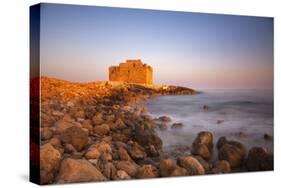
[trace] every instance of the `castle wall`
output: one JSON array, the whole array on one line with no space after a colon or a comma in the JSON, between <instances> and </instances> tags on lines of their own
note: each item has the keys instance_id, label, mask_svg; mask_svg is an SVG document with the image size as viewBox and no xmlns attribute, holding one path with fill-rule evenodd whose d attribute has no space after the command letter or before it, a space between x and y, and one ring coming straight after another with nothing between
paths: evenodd
<instances>
[{"instance_id":1,"label":"castle wall","mask_svg":"<svg viewBox=\"0 0 281 188\"><path fill-rule=\"evenodd\" d=\"M152 69L151 67L147 65L142 63L141 60L127 60L126 63L120 63L119 66L113 66L109 67L109 80L112 81L119 81L131 83L151 84L152 84Z\"/></svg>"}]
</instances>

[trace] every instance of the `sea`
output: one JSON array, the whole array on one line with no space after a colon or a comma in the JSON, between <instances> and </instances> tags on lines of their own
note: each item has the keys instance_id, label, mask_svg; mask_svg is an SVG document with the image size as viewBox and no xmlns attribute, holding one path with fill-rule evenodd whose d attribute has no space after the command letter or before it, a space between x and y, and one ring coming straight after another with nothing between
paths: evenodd
<instances>
[{"instance_id":1,"label":"sea","mask_svg":"<svg viewBox=\"0 0 281 188\"><path fill-rule=\"evenodd\" d=\"M273 141L264 139L264 133L273 136L273 119L274 114L273 107L273 90L202 90L199 94L191 95L160 96L151 98L144 104L148 109L150 115L155 118L165 115L171 118L172 122L168 123L168 129L164 130L157 129L158 134L163 142L163 147L164 151L170 151L174 148L183 147L191 147L192 142L200 131L211 131L214 136L214 145L220 137L224 136L229 140L239 141L245 145L247 149L256 146L264 147L268 150L273 152ZM172 123L181 123L184 125L180 128L171 128ZM207 108L203 109L205 105Z\"/></svg>"}]
</instances>

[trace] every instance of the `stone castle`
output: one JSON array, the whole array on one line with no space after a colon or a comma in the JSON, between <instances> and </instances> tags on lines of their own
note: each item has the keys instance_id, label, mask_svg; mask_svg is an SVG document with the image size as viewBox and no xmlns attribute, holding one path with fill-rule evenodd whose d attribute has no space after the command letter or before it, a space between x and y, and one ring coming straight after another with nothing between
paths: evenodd
<instances>
[{"instance_id":1,"label":"stone castle","mask_svg":"<svg viewBox=\"0 0 281 188\"><path fill-rule=\"evenodd\" d=\"M127 59L125 63L120 63L119 66L110 66L109 69L109 80L112 81L120 81L130 83L148 84L152 84L152 77L153 72L152 67L146 64L143 64L141 60L137 59L138 60L128 60Z\"/></svg>"}]
</instances>

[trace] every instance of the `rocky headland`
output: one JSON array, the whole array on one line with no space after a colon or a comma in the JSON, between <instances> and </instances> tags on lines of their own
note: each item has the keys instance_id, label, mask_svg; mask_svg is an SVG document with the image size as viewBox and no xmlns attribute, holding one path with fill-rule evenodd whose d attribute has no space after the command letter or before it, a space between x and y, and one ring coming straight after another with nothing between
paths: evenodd
<instances>
[{"instance_id":1,"label":"rocky headland","mask_svg":"<svg viewBox=\"0 0 281 188\"><path fill-rule=\"evenodd\" d=\"M149 116L146 108L142 106L141 102L153 96L170 95L190 95L198 93L190 88L171 86L156 86L115 82L103 82L75 83L41 76L41 100L40 155L40 174L41 184L64 183L115 180L135 179L213 174L227 173L238 171L256 171L273 169L273 154L260 147L255 147L248 150L243 144L222 137L214 144L214 135L210 132L202 130L192 143L186 143L192 147L182 148L190 150L190 155L168 155L162 151L162 140L158 135L156 129L164 131L171 120L167 115L156 118ZM216 161L210 161L215 149L219 150ZM181 123L174 123L171 128L180 129L182 125ZM180 147L177 152L182 153Z\"/></svg>"}]
</instances>

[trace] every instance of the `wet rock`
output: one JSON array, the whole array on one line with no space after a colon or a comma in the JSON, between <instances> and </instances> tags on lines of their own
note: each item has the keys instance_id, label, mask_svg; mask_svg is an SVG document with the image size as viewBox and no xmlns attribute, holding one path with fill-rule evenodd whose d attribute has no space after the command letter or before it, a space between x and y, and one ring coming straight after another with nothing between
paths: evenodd
<instances>
[{"instance_id":1,"label":"wet rock","mask_svg":"<svg viewBox=\"0 0 281 188\"><path fill-rule=\"evenodd\" d=\"M117 179L121 180L125 180L130 179L132 178L127 174L128 173L123 170L118 170L117 173Z\"/></svg>"},{"instance_id":2,"label":"wet rock","mask_svg":"<svg viewBox=\"0 0 281 188\"><path fill-rule=\"evenodd\" d=\"M213 143L213 134L211 132L203 131L198 134L196 138L193 142L192 144L192 148L191 153L194 155L198 155L207 160L209 160L210 159L212 155Z\"/></svg>"},{"instance_id":3,"label":"wet rock","mask_svg":"<svg viewBox=\"0 0 281 188\"><path fill-rule=\"evenodd\" d=\"M72 144L78 152L79 151L80 151L87 145L88 141L88 136L81 128L75 127L70 127L63 131L60 138L62 142L68 144Z\"/></svg>"},{"instance_id":4,"label":"wet rock","mask_svg":"<svg viewBox=\"0 0 281 188\"><path fill-rule=\"evenodd\" d=\"M264 139L270 141L274 140L273 139L273 136L268 134L264 134Z\"/></svg>"},{"instance_id":5,"label":"wet rock","mask_svg":"<svg viewBox=\"0 0 281 188\"><path fill-rule=\"evenodd\" d=\"M61 155L59 151L54 148L51 144L46 144L42 146L40 146L40 178L41 184L46 184L53 183L54 178L54 174L56 173L59 168L60 163L61 159Z\"/></svg>"},{"instance_id":6,"label":"wet rock","mask_svg":"<svg viewBox=\"0 0 281 188\"><path fill-rule=\"evenodd\" d=\"M119 161L116 166L117 168L117 169L125 171L126 173L132 177L135 177L138 171L139 167L137 164L132 161Z\"/></svg>"},{"instance_id":7,"label":"wet rock","mask_svg":"<svg viewBox=\"0 0 281 188\"><path fill-rule=\"evenodd\" d=\"M154 178L159 176L158 171L156 167L151 165L143 165L143 166L139 168L137 175L137 178L142 179L150 178Z\"/></svg>"},{"instance_id":8,"label":"wet rock","mask_svg":"<svg viewBox=\"0 0 281 188\"><path fill-rule=\"evenodd\" d=\"M214 165L211 171L212 173L217 174L226 173L230 173L231 171L231 167L228 161L224 160L219 160L221 161L217 161Z\"/></svg>"},{"instance_id":9,"label":"wet rock","mask_svg":"<svg viewBox=\"0 0 281 188\"><path fill-rule=\"evenodd\" d=\"M173 171L177 168L177 165L175 161L171 159L165 159L161 161L159 167L159 172L162 177L169 177Z\"/></svg>"},{"instance_id":10,"label":"wet rock","mask_svg":"<svg viewBox=\"0 0 281 188\"><path fill-rule=\"evenodd\" d=\"M245 156L246 156L246 149L244 145L236 141L229 141L224 137L222 137L218 140L217 145L218 150L219 148L218 156L219 160L225 160L229 162L231 166L232 169L240 167L243 164Z\"/></svg>"},{"instance_id":11,"label":"wet rock","mask_svg":"<svg viewBox=\"0 0 281 188\"><path fill-rule=\"evenodd\" d=\"M182 128L183 126L183 124L181 123L173 123L171 127L171 128L175 129L176 128Z\"/></svg>"},{"instance_id":12,"label":"wet rock","mask_svg":"<svg viewBox=\"0 0 281 188\"><path fill-rule=\"evenodd\" d=\"M105 135L107 135L109 133L110 129L109 125L105 124L100 125L96 126L93 128L94 133L95 133L102 136Z\"/></svg>"},{"instance_id":13,"label":"wet rock","mask_svg":"<svg viewBox=\"0 0 281 188\"><path fill-rule=\"evenodd\" d=\"M199 133L198 134L196 138L193 142L193 144L203 144L207 146L210 150L213 148L213 134L211 132L207 131L203 131Z\"/></svg>"},{"instance_id":14,"label":"wet rock","mask_svg":"<svg viewBox=\"0 0 281 188\"><path fill-rule=\"evenodd\" d=\"M249 171L258 171L269 170L273 170L273 155L272 153L267 151L265 148L259 147L254 147L250 149L248 153L248 157L246 161L246 166Z\"/></svg>"},{"instance_id":15,"label":"wet rock","mask_svg":"<svg viewBox=\"0 0 281 188\"><path fill-rule=\"evenodd\" d=\"M58 182L56 183L70 183L81 182L98 181L102 181L106 180L106 177L89 162L86 160L76 159L78 160L67 158L69 159L64 159L61 164L60 169L58 176Z\"/></svg>"},{"instance_id":16,"label":"wet rock","mask_svg":"<svg viewBox=\"0 0 281 188\"><path fill-rule=\"evenodd\" d=\"M225 160L229 162L231 166L231 168L237 168L241 166L244 160L245 154L244 152L234 145L228 144L224 144L219 150L219 160Z\"/></svg>"},{"instance_id":17,"label":"wet rock","mask_svg":"<svg viewBox=\"0 0 281 188\"><path fill-rule=\"evenodd\" d=\"M195 156L194 156L200 163L204 168L205 169L205 173L208 173L210 170L210 164L201 157L202 156L197 155Z\"/></svg>"},{"instance_id":18,"label":"wet rock","mask_svg":"<svg viewBox=\"0 0 281 188\"><path fill-rule=\"evenodd\" d=\"M104 122L103 119L103 115L104 114L100 113L96 115L92 118L92 121L94 125L99 125L103 123Z\"/></svg>"},{"instance_id":19,"label":"wet rock","mask_svg":"<svg viewBox=\"0 0 281 188\"><path fill-rule=\"evenodd\" d=\"M188 174L191 175L201 175L205 174L205 170L203 166L201 164L195 157L191 156L187 156L187 157L180 158L178 161L179 166L180 166L186 169Z\"/></svg>"},{"instance_id":20,"label":"wet rock","mask_svg":"<svg viewBox=\"0 0 281 188\"><path fill-rule=\"evenodd\" d=\"M162 116L157 119L163 122L170 122L171 120L171 118L167 116Z\"/></svg>"},{"instance_id":21,"label":"wet rock","mask_svg":"<svg viewBox=\"0 0 281 188\"><path fill-rule=\"evenodd\" d=\"M129 142L128 145L128 151L131 157L135 160L140 160L145 158L146 156L146 154L144 148L141 146L136 142Z\"/></svg>"},{"instance_id":22,"label":"wet rock","mask_svg":"<svg viewBox=\"0 0 281 188\"><path fill-rule=\"evenodd\" d=\"M191 152L194 155L198 155L207 160L209 160L211 158L212 154L209 150L207 146L208 145L202 144L193 144Z\"/></svg>"}]
</instances>

